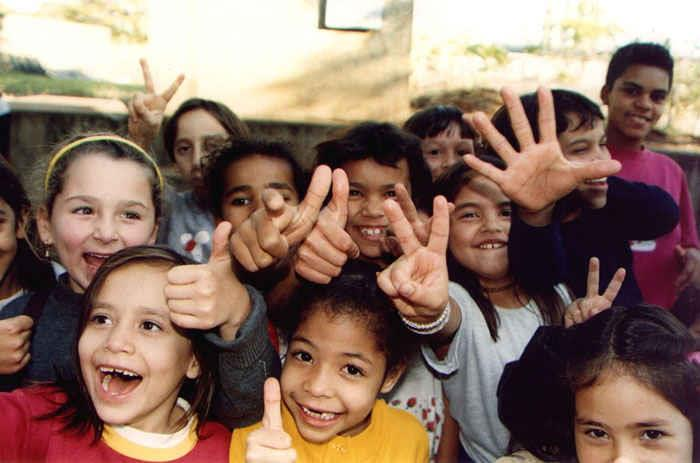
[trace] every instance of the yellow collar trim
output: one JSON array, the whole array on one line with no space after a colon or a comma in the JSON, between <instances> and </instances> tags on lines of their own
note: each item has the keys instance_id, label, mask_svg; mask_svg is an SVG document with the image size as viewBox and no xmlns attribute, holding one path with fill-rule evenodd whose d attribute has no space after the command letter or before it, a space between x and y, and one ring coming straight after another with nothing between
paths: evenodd
<instances>
[{"instance_id":1,"label":"yellow collar trim","mask_svg":"<svg viewBox=\"0 0 700 463\"><path fill-rule=\"evenodd\" d=\"M133 442L120 435L110 425L105 425L102 436L102 440L112 449L121 454L130 458L151 462L162 462L174 460L182 457L189 453L196 445L198 441L196 430L197 428L197 421L195 417L188 424L190 429L186 438L178 444L169 448L157 448L144 446Z\"/></svg>"}]
</instances>

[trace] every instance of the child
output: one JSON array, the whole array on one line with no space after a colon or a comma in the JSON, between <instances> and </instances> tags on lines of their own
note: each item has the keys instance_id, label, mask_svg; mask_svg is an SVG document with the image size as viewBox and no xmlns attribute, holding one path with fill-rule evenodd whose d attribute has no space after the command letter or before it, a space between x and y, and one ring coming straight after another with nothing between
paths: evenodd
<instances>
[{"instance_id":1,"label":"child","mask_svg":"<svg viewBox=\"0 0 700 463\"><path fill-rule=\"evenodd\" d=\"M567 90L555 90L538 97L535 93L512 99L507 111L503 107L493 118L493 124L507 140L500 143L495 136L488 141L509 164L508 175L513 175L511 184L496 180L507 195L522 207L514 217L509 254L513 272L531 288L543 288L560 281L565 281L577 297L585 296L586 270L591 257L599 257L601 279L608 282L618 268L624 267L628 275L614 303L634 305L643 299L633 276L631 252L628 243L630 239L646 239L662 235L675 227L678 219L678 209L670 196L659 188L603 175L592 178L578 178L566 171L574 167L618 166L610 157L606 149L602 114L595 104L582 95ZM539 117L542 125L544 95L553 107L552 118L546 121L550 138L545 138L543 129L533 135L530 129ZM556 181L569 186L547 198L547 189ZM524 156L513 156L510 152L522 146ZM554 161L550 170L541 166ZM510 127L519 127L521 133Z\"/></svg>"},{"instance_id":2,"label":"child","mask_svg":"<svg viewBox=\"0 0 700 463\"><path fill-rule=\"evenodd\" d=\"M610 309L568 330L558 327L542 327L531 341L520 359L509 366L503 376L499 389L499 407L502 417L516 440L538 457L550 461L567 461L574 456L579 463L617 461L690 463L698 460L700 450L700 365L689 358L698 349L698 344L685 327L666 311L652 305Z\"/></svg>"},{"instance_id":3,"label":"child","mask_svg":"<svg viewBox=\"0 0 700 463\"><path fill-rule=\"evenodd\" d=\"M297 461L339 462L358 461L428 462L428 441L425 431L411 414L389 407L377 397L380 392L386 393L395 385L403 372L410 345L410 338L390 300L376 285L376 266L358 261L327 285L307 284L301 287L295 301L292 319L289 326L289 347L281 378L281 417L279 395L276 402L266 386L266 421L234 432L231 447L231 462L290 461L295 449Z\"/></svg>"},{"instance_id":4,"label":"child","mask_svg":"<svg viewBox=\"0 0 700 463\"><path fill-rule=\"evenodd\" d=\"M172 322L164 291L168 283L167 272L174 267L192 262L172 251L158 247L140 246L125 249L111 256L98 270L86 292L78 329L79 338L70 357L79 373L64 384L23 389L0 394L0 403L4 414L0 429L0 461L124 461L129 460L166 461L226 461L231 434L222 425L206 421L214 387L215 363L201 332L183 329ZM186 384L193 393L186 399L182 397Z\"/></svg>"},{"instance_id":5,"label":"child","mask_svg":"<svg viewBox=\"0 0 700 463\"><path fill-rule=\"evenodd\" d=\"M452 165L460 160L463 155L475 152L475 133L463 118L463 112L455 106L449 105L445 106L440 105L424 109L413 114L403 125L403 129L415 135L421 139L421 146L424 159L430 170L433 182Z\"/></svg>"},{"instance_id":6,"label":"child","mask_svg":"<svg viewBox=\"0 0 700 463\"><path fill-rule=\"evenodd\" d=\"M46 287L50 287L56 282L50 265L36 256L28 241L34 223L31 219L31 205L22 184L11 167L4 159L0 158L0 310L9 303L28 291L34 291Z\"/></svg>"},{"instance_id":7,"label":"child","mask_svg":"<svg viewBox=\"0 0 700 463\"><path fill-rule=\"evenodd\" d=\"M700 286L700 243L698 239L694 213L685 174L675 161L664 155L650 151L644 145L645 139L662 114L671 89L673 77L673 58L665 47L652 43L631 43L617 50L609 63L605 83L601 90L601 99L608 107L608 119L606 129L607 145L613 158L621 162L622 166L619 176L630 181L636 181L658 186L668 192L680 208L680 223L668 233L656 238L633 242L631 246L634 258L634 271L645 301L670 309L681 291L690 283Z\"/></svg>"},{"instance_id":8,"label":"child","mask_svg":"<svg viewBox=\"0 0 700 463\"><path fill-rule=\"evenodd\" d=\"M29 363L0 377L1 389L11 390L23 383L55 381L57 373L71 373L70 347L78 332L82 294L101 265L113 254L126 247L154 243L160 212L160 197L163 186L161 172L151 157L135 143L112 134L99 134L68 140L52 154L43 182L45 199L37 214L40 239L66 269L54 288L22 296L0 311L0 319L25 314L34 319ZM170 284L167 289L168 304L181 326L199 329L217 329L210 339L220 352L226 390L217 395L216 412L230 425L255 421L262 410L262 401L256 399L265 377L275 369L276 355L265 334L264 305L244 288L231 272L231 259L226 245L230 227L223 224L215 243L219 243L209 263L198 266L178 266L169 273ZM2 333L0 346L7 349L29 336L23 333Z\"/></svg>"},{"instance_id":9,"label":"child","mask_svg":"<svg viewBox=\"0 0 700 463\"><path fill-rule=\"evenodd\" d=\"M249 132L247 126L224 104L211 100L192 98L182 103L163 127L163 145L171 161L175 163L181 176L188 188L180 192L168 190L166 201L167 211L160 225L157 241L164 244L181 253L192 257L200 263L208 262L211 252L214 227L214 221L208 209L206 188L203 178L204 172L203 159L226 140L246 137ZM141 60L146 93L135 95L129 106L129 136L147 150L150 146L161 125L165 108L184 78L180 75L162 95L156 95L147 61Z\"/></svg>"}]
</instances>

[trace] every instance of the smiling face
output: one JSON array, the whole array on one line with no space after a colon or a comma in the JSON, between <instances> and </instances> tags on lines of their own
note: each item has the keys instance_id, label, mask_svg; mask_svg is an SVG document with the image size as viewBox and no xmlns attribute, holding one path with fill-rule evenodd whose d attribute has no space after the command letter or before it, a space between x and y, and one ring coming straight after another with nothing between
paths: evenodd
<instances>
[{"instance_id":1,"label":"smiling face","mask_svg":"<svg viewBox=\"0 0 700 463\"><path fill-rule=\"evenodd\" d=\"M577 392L575 397L576 413L574 434L577 454L579 463L587 463L620 461L640 463L688 463L692 461L693 436L691 423L679 410L659 394L629 375L607 369L594 384Z\"/></svg>"},{"instance_id":2,"label":"smiling face","mask_svg":"<svg viewBox=\"0 0 700 463\"><path fill-rule=\"evenodd\" d=\"M669 74L661 68L645 65L632 65L626 69L622 75L613 82L612 88L604 87L601 93L601 97L604 104L608 105L608 129L610 137L633 143L640 144L656 123L662 114L667 100L670 88Z\"/></svg>"},{"instance_id":3,"label":"smiling face","mask_svg":"<svg viewBox=\"0 0 700 463\"><path fill-rule=\"evenodd\" d=\"M568 129L557 137L564 156L573 163L584 164L599 160L609 160L611 156L606 146L606 135L603 121L595 118L592 127L586 124L580 126L580 119L575 115L567 115L570 127L576 127L575 131ZM608 186L606 177L597 179L586 180L577 186L577 190L581 198L591 209L603 208L607 202L607 192Z\"/></svg>"},{"instance_id":4,"label":"smiling face","mask_svg":"<svg viewBox=\"0 0 700 463\"><path fill-rule=\"evenodd\" d=\"M37 219L41 239L45 244L52 245L60 262L67 269L70 279L70 288L81 294L89 284L98 268L111 255L125 247L153 243L157 232L155 213L148 172L145 167L131 160L113 158L99 154L86 154L73 161L66 172L62 190L56 197L49 217L46 210L40 210Z\"/></svg>"},{"instance_id":5,"label":"smiling face","mask_svg":"<svg viewBox=\"0 0 700 463\"><path fill-rule=\"evenodd\" d=\"M6 271L9 267L17 252L17 241L19 232L14 211L4 199L0 198L0 275L4 275Z\"/></svg>"},{"instance_id":6,"label":"smiling face","mask_svg":"<svg viewBox=\"0 0 700 463\"><path fill-rule=\"evenodd\" d=\"M511 202L494 182L478 174L468 184L463 186L453 201L455 208L451 215L450 226L449 250L460 265L475 273L484 288L500 286L510 281L507 247L511 220Z\"/></svg>"},{"instance_id":7,"label":"smiling face","mask_svg":"<svg viewBox=\"0 0 700 463\"><path fill-rule=\"evenodd\" d=\"M177 166L184 180L193 186L194 191L199 196L205 194L205 187L203 183L203 177L202 160L228 138L226 130L213 116L203 109L195 109L181 115L177 122L177 130L174 145L174 158Z\"/></svg>"},{"instance_id":8,"label":"smiling face","mask_svg":"<svg viewBox=\"0 0 700 463\"><path fill-rule=\"evenodd\" d=\"M433 137L427 137L422 140L421 145L423 156L430 170L433 181L443 173L451 166L460 160L463 155L474 153L474 139L462 138L460 126L455 123L450 123L446 129Z\"/></svg>"},{"instance_id":9,"label":"smiling face","mask_svg":"<svg viewBox=\"0 0 700 463\"><path fill-rule=\"evenodd\" d=\"M298 193L295 188L294 178L291 166L284 160L260 154L253 154L232 162L226 169L224 176L224 185L220 208L222 215L222 219L232 223L234 231L256 210L263 206L261 197L264 189L269 188L277 190L284 198L286 203L292 205L297 205L299 201Z\"/></svg>"},{"instance_id":10,"label":"smiling face","mask_svg":"<svg viewBox=\"0 0 700 463\"><path fill-rule=\"evenodd\" d=\"M367 427L371 418L370 413L380 392L389 392L400 376L401 369L386 376L386 356L378 349L376 340L367 326L367 321L346 315L329 316L325 309L317 308L310 312L308 318L299 325L291 340L281 377L281 389L284 402L294 418L298 431L306 441L317 443L327 442L337 435L355 436Z\"/></svg>"},{"instance_id":11,"label":"smiling face","mask_svg":"<svg viewBox=\"0 0 700 463\"><path fill-rule=\"evenodd\" d=\"M348 217L346 230L358 246L363 257L371 259L379 258L386 250L384 243L387 236L388 226L388 219L384 216L383 205L384 200L396 198L395 184L402 183L411 195L411 189L408 164L405 158L398 162L396 167L382 165L370 158L348 162L342 165L342 169L346 172L349 182Z\"/></svg>"},{"instance_id":12,"label":"smiling face","mask_svg":"<svg viewBox=\"0 0 700 463\"><path fill-rule=\"evenodd\" d=\"M199 367L192 350L191 342L175 330L171 322L164 293L169 267L161 264L131 263L113 271L106 279L91 305L88 321L80 337L78 348L81 372L89 395L99 417L105 423L112 425L128 425L147 432L170 433L184 412L175 406L180 388L185 378L195 379L199 374Z\"/></svg>"}]
</instances>

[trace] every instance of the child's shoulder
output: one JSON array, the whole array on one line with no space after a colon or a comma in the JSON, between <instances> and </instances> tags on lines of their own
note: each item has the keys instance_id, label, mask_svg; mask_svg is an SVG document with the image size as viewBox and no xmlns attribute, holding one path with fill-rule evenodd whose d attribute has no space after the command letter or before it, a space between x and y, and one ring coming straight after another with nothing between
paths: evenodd
<instances>
[{"instance_id":1,"label":"child's shoulder","mask_svg":"<svg viewBox=\"0 0 700 463\"><path fill-rule=\"evenodd\" d=\"M427 435L426 431L420 421L410 412L389 406L384 400L378 399L372 412L372 420L378 420L383 432L390 432L394 430L405 436L416 435Z\"/></svg>"},{"instance_id":2,"label":"child's shoulder","mask_svg":"<svg viewBox=\"0 0 700 463\"><path fill-rule=\"evenodd\" d=\"M45 415L54 411L66 401L66 394L56 387L50 386L30 386L32 387L20 388L11 392L2 394L2 402L6 405L10 404L22 409L31 416L40 416Z\"/></svg>"}]
</instances>

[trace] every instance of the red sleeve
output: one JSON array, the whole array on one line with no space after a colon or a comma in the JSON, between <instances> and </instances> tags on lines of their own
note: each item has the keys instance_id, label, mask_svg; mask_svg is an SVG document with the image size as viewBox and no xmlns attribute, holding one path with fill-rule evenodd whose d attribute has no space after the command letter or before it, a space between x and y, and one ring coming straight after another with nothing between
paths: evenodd
<instances>
[{"instance_id":1,"label":"red sleeve","mask_svg":"<svg viewBox=\"0 0 700 463\"><path fill-rule=\"evenodd\" d=\"M9 393L0 393L0 408L2 415L0 422L0 462L16 462L39 461L45 460L50 432L50 421L39 421L35 419L42 412L36 413L45 400L39 393L29 392L25 389L19 389Z\"/></svg>"},{"instance_id":2,"label":"red sleeve","mask_svg":"<svg viewBox=\"0 0 700 463\"><path fill-rule=\"evenodd\" d=\"M683 172L679 203L680 213L681 239L681 245L684 247L691 247L700 248L700 244L698 237L692 199L689 193L686 177Z\"/></svg>"}]
</instances>

